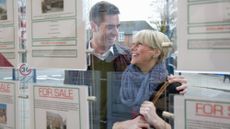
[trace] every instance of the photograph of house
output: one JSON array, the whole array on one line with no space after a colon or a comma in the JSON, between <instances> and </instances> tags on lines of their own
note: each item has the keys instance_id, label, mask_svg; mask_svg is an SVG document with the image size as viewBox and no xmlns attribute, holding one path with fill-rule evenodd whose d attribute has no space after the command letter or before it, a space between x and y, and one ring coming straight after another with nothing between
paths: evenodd
<instances>
[{"instance_id":1,"label":"photograph of house","mask_svg":"<svg viewBox=\"0 0 230 129\"><path fill-rule=\"evenodd\" d=\"M0 123L2 124L6 124L7 122L7 105L5 104L0 104Z\"/></svg>"},{"instance_id":2,"label":"photograph of house","mask_svg":"<svg viewBox=\"0 0 230 129\"><path fill-rule=\"evenodd\" d=\"M0 20L7 20L7 11L6 0L0 0Z\"/></svg>"},{"instance_id":3,"label":"photograph of house","mask_svg":"<svg viewBox=\"0 0 230 129\"><path fill-rule=\"evenodd\" d=\"M47 123L47 129L66 129L66 121L62 118L64 117L60 115L60 114L52 112L47 111L46 113Z\"/></svg>"},{"instance_id":4,"label":"photograph of house","mask_svg":"<svg viewBox=\"0 0 230 129\"><path fill-rule=\"evenodd\" d=\"M57 12L63 11L64 5L64 0L42 0L41 3L41 7L42 13Z\"/></svg>"}]
</instances>

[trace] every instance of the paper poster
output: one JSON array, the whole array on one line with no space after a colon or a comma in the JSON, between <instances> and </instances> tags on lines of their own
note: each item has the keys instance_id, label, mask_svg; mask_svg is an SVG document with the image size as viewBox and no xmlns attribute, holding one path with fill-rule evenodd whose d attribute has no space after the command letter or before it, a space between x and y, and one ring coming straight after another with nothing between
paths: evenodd
<instances>
[{"instance_id":1,"label":"paper poster","mask_svg":"<svg viewBox=\"0 0 230 129\"><path fill-rule=\"evenodd\" d=\"M17 4L16 1L12 0L0 0L0 67L14 67L17 63L17 51L16 53L18 41L17 38L17 27L16 29L17 24L15 24L18 17L16 12L18 11L16 5Z\"/></svg>"},{"instance_id":2,"label":"paper poster","mask_svg":"<svg viewBox=\"0 0 230 129\"><path fill-rule=\"evenodd\" d=\"M16 129L16 115L15 111L16 105L16 92L15 94L16 88L16 84L14 82L6 81L0 81L0 128L3 129Z\"/></svg>"},{"instance_id":3,"label":"paper poster","mask_svg":"<svg viewBox=\"0 0 230 129\"><path fill-rule=\"evenodd\" d=\"M201 0L203 1L195 0L183 0L178 2L177 36L178 50L178 71L194 71L218 73L220 72L225 73L230 73L230 61L227 56L230 56L230 11L230 0Z\"/></svg>"},{"instance_id":4,"label":"paper poster","mask_svg":"<svg viewBox=\"0 0 230 129\"><path fill-rule=\"evenodd\" d=\"M230 101L226 99L220 98L212 99L214 98L203 98L193 97L175 96L174 101L174 114L175 116L174 121L175 129L229 129L230 127L230 122L229 124L230 116Z\"/></svg>"},{"instance_id":5,"label":"paper poster","mask_svg":"<svg viewBox=\"0 0 230 129\"><path fill-rule=\"evenodd\" d=\"M83 0L27 0L27 13L30 14L27 20L28 22L28 59L28 63L31 67L40 68L66 68L73 69L86 70L86 32L85 13L83 4Z\"/></svg>"},{"instance_id":6,"label":"paper poster","mask_svg":"<svg viewBox=\"0 0 230 129\"><path fill-rule=\"evenodd\" d=\"M54 129L52 128L59 129L89 129L89 111L87 98L88 96L88 86L62 87L51 86L41 85L34 85L31 94L31 102L32 106L31 107L31 112L33 115L34 122L32 122L32 129Z\"/></svg>"}]
</instances>

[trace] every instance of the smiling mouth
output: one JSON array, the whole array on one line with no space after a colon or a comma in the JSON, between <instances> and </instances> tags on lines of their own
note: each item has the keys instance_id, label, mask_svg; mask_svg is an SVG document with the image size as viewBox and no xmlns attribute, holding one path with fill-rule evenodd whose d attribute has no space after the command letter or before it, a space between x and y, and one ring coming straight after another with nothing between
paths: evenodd
<instances>
[{"instance_id":1,"label":"smiling mouth","mask_svg":"<svg viewBox=\"0 0 230 129\"><path fill-rule=\"evenodd\" d=\"M138 56L138 54L132 54L132 57L134 57Z\"/></svg>"}]
</instances>

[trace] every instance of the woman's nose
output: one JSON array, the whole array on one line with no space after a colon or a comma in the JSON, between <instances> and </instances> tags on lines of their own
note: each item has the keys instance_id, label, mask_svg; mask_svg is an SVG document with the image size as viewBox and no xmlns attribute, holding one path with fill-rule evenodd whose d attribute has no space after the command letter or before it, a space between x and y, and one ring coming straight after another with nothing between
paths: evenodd
<instances>
[{"instance_id":1,"label":"woman's nose","mask_svg":"<svg viewBox=\"0 0 230 129\"><path fill-rule=\"evenodd\" d=\"M133 51L137 50L136 49L136 45L133 44L133 46L132 44L130 50Z\"/></svg>"}]
</instances>

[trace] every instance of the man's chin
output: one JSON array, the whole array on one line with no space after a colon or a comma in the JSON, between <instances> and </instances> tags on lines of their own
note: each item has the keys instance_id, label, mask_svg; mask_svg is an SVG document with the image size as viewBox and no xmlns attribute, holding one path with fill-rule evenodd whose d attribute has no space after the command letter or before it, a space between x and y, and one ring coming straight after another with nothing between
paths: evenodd
<instances>
[{"instance_id":1,"label":"man's chin","mask_svg":"<svg viewBox=\"0 0 230 129\"><path fill-rule=\"evenodd\" d=\"M114 41L110 42L112 41L108 42L107 41L107 45L109 48L116 42Z\"/></svg>"},{"instance_id":2,"label":"man's chin","mask_svg":"<svg viewBox=\"0 0 230 129\"><path fill-rule=\"evenodd\" d=\"M110 44L114 44L112 43L116 42L116 39L109 39L106 41Z\"/></svg>"},{"instance_id":3,"label":"man's chin","mask_svg":"<svg viewBox=\"0 0 230 129\"><path fill-rule=\"evenodd\" d=\"M104 48L106 51L110 49L112 46L113 45L108 44L107 43L105 47L104 45Z\"/></svg>"}]
</instances>

